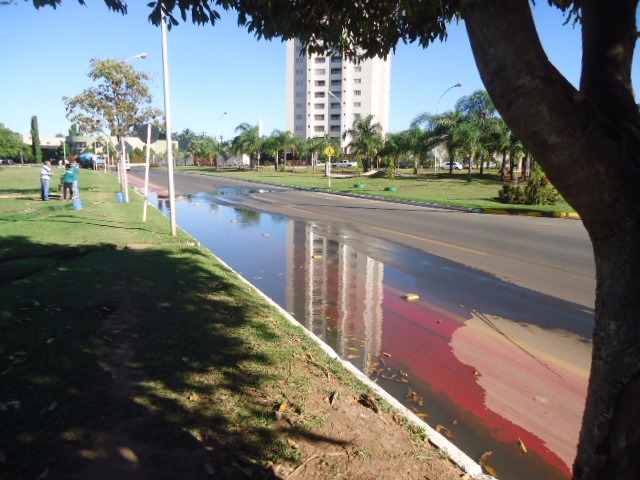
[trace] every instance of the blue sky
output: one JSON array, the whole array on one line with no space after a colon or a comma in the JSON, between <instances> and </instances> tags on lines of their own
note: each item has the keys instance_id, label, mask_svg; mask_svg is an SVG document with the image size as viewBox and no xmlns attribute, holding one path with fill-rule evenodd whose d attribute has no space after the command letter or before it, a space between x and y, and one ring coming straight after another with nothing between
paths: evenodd
<instances>
[{"instance_id":1,"label":"blue sky","mask_svg":"<svg viewBox=\"0 0 640 480\"><path fill-rule=\"evenodd\" d=\"M129 2L129 14L124 16L108 11L102 0L87 0L88 7L82 7L72 0L65 0L57 10L51 8L35 9L30 1L0 7L0 57L3 67L0 76L0 123L19 133L29 134L31 116L37 115L42 136L68 132L69 124L66 118L62 96L75 96L92 85L87 75L90 58L126 59L145 51L149 58L130 60L135 67L150 74L155 107L163 108L163 88L161 30L147 22L148 9L145 2ZM179 132L186 128L212 135L222 134L226 139L233 137L235 127L243 122L254 123L262 119L264 133L286 128L285 79L286 44L279 41L258 41L245 30L237 27L235 15L227 15L214 26L197 27L183 22L169 33L170 86L173 130ZM459 97L483 88L472 56L464 25L450 27L448 42L423 49L415 45L399 45L392 60L391 115L390 129L394 131L405 130L417 115L424 112L435 112L438 99L447 88L460 81L464 85L448 92L440 101L439 112L451 109ZM545 2L537 2L535 13L542 41L552 62L575 85L579 80L581 50L580 31L569 26L563 26L564 19L558 10L548 7Z\"/></svg>"}]
</instances>

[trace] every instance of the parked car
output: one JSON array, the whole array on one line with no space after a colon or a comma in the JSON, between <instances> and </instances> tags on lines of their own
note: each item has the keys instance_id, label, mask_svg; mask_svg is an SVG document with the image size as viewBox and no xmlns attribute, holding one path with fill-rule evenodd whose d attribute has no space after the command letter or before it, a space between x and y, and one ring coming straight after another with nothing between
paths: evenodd
<instances>
[{"instance_id":1,"label":"parked car","mask_svg":"<svg viewBox=\"0 0 640 480\"><path fill-rule=\"evenodd\" d=\"M456 161L452 162L450 162L446 163L443 167L443 169L448 170L462 170L463 167L462 164Z\"/></svg>"},{"instance_id":2,"label":"parked car","mask_svg":"<svg viewBox=\"0 0 640 480\"><path fill-rule=\"evenodd\" d=\"M354 161L345 160L342 160L332 163L332 168L345 167L357 167L358 163Z\"/></svg>"}]
</instances>

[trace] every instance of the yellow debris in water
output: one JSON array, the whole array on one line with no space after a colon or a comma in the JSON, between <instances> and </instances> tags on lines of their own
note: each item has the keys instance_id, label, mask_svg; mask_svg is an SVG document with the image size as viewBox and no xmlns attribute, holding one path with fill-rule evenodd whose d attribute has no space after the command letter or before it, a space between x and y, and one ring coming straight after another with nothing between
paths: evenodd
<instances>
[{"instance_id":1,"label":"yellow debris in water","mask_svg":"<svg viewBox=\"0 0 640 480\"><path fill-rule=\"evenodd\" d=\"M401 297L407 301L412 302L418 301L420 299L419 295L411 293L410 294L406 294Z\"/></svg>"}]
</instances>

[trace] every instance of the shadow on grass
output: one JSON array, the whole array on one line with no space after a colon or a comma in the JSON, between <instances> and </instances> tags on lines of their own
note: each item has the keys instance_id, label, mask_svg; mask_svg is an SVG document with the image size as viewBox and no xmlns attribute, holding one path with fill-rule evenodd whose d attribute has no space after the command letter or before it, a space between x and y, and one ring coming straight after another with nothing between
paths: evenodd
<instances>
[{"instance_id":1,"label":"shadow on grass","mask_svg":"<svg viewBox=\"0 0 640 480\"><path fill-rule=\"evenodd\" d=\"M30 243L28 237L0 237L0 251L10 256L13 245L36 255L12 259L13 264L22 262L22 268L7 268L7 262L0 263L4 275L0 291L3 300L0 309L0 449L7 461L0 464L0 479L35 478L48 468L49 478L91 478L92 467L107 471L120 462L123 471L99 478L115 478L123 472L135 472L136 478L202 478L204 465L212 465L218 478L274 478L265 461L271 459L295 460L277 438L277 429L272 429L274 400L258 393L283 381L283 370L278 363L286 364L288 336L263 320L270 315L244 285L237 284L226 269L212 265L205 251L189 247L115 250L111 245L99 245L84 249ZM37 252L54 253L45 259Z\"/></svg>"}]
</instances>

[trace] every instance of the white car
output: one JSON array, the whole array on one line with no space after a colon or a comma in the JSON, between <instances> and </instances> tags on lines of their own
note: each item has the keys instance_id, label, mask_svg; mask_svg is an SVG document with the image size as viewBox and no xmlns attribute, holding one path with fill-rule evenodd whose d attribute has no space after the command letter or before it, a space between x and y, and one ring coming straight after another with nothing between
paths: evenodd
<instances>
[{"instance_id":1,"label":"white car","mask_svg":"<svg viewBox=\"0 0 640 480\"><path fill-rule=\"evenodd\" d=\"M457 162L452 162L446 163L443 167L443 169L448 170L462 170L463 167L462 164L456 161Z\"/></svg>"},{"instance_id":2,"label":"white car","mask_svg":"<svg viewBox=\"0 0 640 480\"><path fill-rule=\"evenodd\" d=\"M332 168L345 167L357 167L358 163L354 161L342 160L339 161L334 163L332 163Z\"/></svg>"}]
</instances>

